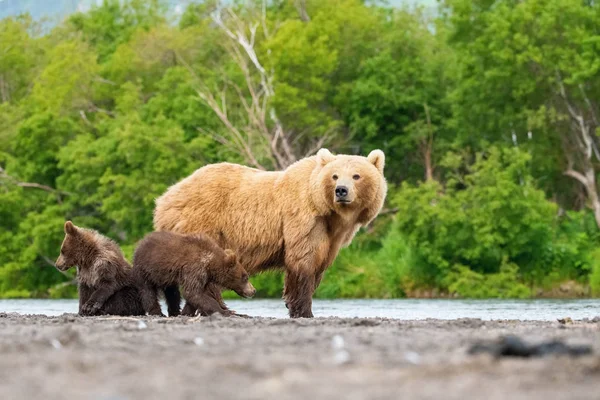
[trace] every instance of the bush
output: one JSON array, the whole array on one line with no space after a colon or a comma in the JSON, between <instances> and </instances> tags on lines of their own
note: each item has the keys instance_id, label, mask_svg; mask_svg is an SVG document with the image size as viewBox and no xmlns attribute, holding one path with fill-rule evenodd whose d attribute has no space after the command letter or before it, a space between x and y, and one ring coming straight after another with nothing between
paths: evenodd
<instances>
[{"instance_id":1,"label":"bush","mask_svg":"<svg viewBox=\"0 0 600 400\"><path fill-rule=\"evenodd\" d=\"M491 148L489 152L478 155L474 165L465 165L464 159L451 156L447 157L444 164L450 171L445 188L435 180L414 186L405 184L392 200L399 209L392 231L405 236L413 258L421 261L408 271L408 278L422 285L447 290L468 297L520 297L529 295L529 290L518 282L532 282L539 283L546 274L548 265L554 265L559 258L553 248L561 242L555 243L557 206L546 199L543 192L535 187L528 168L529 156L515 149L503 149ZM514 283L514 291L507 288Z\"/></svg>"},{"instance_id":2,"label":"bush","mask_svg":"<svg viewBox=\"0 0 600 400\"><path fill-rule=\"evenodd\" d=\"M449 283L448 288L450 293L455 294L461 297L476 298L526 298L531 296L531 292L529 288L520 282L519 269L517 265L506 262L502 264L498 273L488 274L484 275L476 272L464 266L459 265L455 266L455 270L450 273L448 277Z\"/></svg>"}]
</instances>

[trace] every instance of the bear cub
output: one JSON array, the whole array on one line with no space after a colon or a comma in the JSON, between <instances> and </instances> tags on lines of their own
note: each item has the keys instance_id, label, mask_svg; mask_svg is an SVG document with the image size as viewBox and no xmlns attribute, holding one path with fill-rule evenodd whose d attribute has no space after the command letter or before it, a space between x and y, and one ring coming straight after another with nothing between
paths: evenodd
<instances>
[{"instance_id":1,"label":"bear cub","mask_svg":"<svg viewBox=\"0 0 600 400\"><path fill-rule=\"evenodd\" d=\"M145 315L139 292L134 285L131 266L125 259L120 248L115 242L93 230L77 227L71 221L67 221L64 226L65 236L60 251L60 255L56 261L55 266L61 271L65 271L76 265L79 297L79 314L83 316L100 315L105 314L126 316L133 315Z\"/></svg>"},{"instance_id":2,"label":"bear cub","mask_svg":"<svg viewBox=\"0 0 600 400\"><path fill-rule=\"evenodd\" d=\"M203 234L185 235L168 232L153 232L146 236L138 245L134 253L133 268L134 274L142 299L144 310L150 315L163 315L158 302L158 291L163 292L167 303L169 316L176 316L180 314L180 289L186 303L182 315L195 315L197 310L202 315L210 315L217 312L227 316L235 313L223 307L215 298L210 289L213 285L232 290L242 297L253 297L256 291L250 282L248 274L239 262L234 252L228 249L224 251L214 240Z\"/></svg>"}]
</instances>

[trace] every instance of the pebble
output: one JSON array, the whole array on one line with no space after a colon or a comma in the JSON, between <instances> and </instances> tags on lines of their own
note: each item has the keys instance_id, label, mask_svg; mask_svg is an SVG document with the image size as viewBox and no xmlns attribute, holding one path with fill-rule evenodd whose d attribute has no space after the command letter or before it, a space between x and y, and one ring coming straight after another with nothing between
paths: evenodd
<instances>
[{"instance_id":1,"label":"pebble","mask_svg":"<svg viewBox=\"0 0 600 400\"><path fill-rule=\"evenodd\" d=\"M334 357L334 364L337 365L341 365L349 363L351 359L349 352L345 350L339 350L335 352Z\"/></svg>"},{"instance_id":2,"label":"pebble","mask_svg":"<svg viewBox=\"0 0 600 400\"><path fill-rule=\"evenodd\" d=\"M345 342L342 336L338 335L334 335L332 339L331 345L334 350L340 350L344 348L345 346Z\"/></svg>"},{"instance_id":3,"label":"pebble","mask_svg":"<svg viewBox=\"0 0 600 400\"><path fill-rule=\"evenodd\" d=\"M405 360L412 364L416 365L420 364L420 356L418 353L411 351L407 351L409 352L405 352L404 356Z\"/></svg>"},{"instance_id":4,"label":"pebble","mask_svg":"<svg viewBox=\"0 0 600 400\"><path fill-rule=\"evenodd\" d=\"M203 346L205 342L204 343L204 339L200 337L195 337L193 341L195 345L199 346Z\"/></svg>"},{"instance_id":5,"label":"pebble","mask_svg":"<svg viewBox=\"0 0 600 400\"><path fill-rule=\"evenodd\" d=\"M62 347L62 345L58 339L51 339L50 342L51 345L57 350L61 349Z\"/></svg>"}]
</instances>

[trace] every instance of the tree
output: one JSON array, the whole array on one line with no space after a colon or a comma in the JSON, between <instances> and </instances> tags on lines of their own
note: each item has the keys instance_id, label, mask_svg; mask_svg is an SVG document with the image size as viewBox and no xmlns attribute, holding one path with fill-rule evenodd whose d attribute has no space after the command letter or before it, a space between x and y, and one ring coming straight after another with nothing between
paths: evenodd
<instances>
[{"instance_id":1,"label":"tree","mask_svg":"<svg viewBox=\"0 0 600 400\"><path fill-rule=\"evenodd\" d=\"M383 148L391 161L391 168L394 178L413 179L417 173L426 180L433 180L436 161L452 141L452 132L444 127L444 122L450 115L450 108L446 102L446 93L452 86L452 68L447 66L454 62L453 55L445 43L444 27L440 26L436 35L430 32L427 19L418 12L396 11L390 16L385 36L379 40L385 44L383 51L367 59L362 63L356 80L349 86L343 111L353 135L366 149L378 147ZM438 147L434 152L434 141Z\"/></svg>"},{"instance_id":2,"label":"tree","mask_svg":"<svg viewBox=\"0 0 600 400\"><path fill-rule=\"evenodd\" d=\"M530 146L534 155L542 159L560 149L562 161L548 166L578 181L585 189L589 204L600 228L600 203L595 175L600 157L596 132L598 128L598 110L597 99L599 95L598 77L600 61L598 47L600 42L597 5L571 0L502 1L494 4L477 1L452 0L446 3L450 10L448 20L453 30L453 39L462 56L462 80L453 97L455 106L456 124L464 138L484 137L492 141L501 141L507 144L533 140ZM557 192L556 179L550 191Z\"/></svg>"},{"instance_id":3,"label":"tree","mask_svg":"<svg viewBox=\"0 0 600 400\"><path fill-rule=\"evenodd\" d=\"M38 59L39 45L38 41L32 35L37 28L29 16L21 16L16 18L7 18L0 21L0 103L15 102L25 95L28 83L31 79Z\"/></svg>"}]
</instances>

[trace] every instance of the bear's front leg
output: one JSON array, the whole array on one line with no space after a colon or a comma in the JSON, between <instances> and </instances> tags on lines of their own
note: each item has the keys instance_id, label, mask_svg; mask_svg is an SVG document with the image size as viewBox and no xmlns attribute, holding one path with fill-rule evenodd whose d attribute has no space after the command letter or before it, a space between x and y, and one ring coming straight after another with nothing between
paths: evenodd
<instances>
[{"instance_id":1,"label":"bear's front leg","mask_svg":"<svg viewBox=\"0 0 600 400\"><path fill-rule=\"evenodd\" d=\"M213 298L209 293L194 293L186 292L184 288L184 296L188 304L193 308L198 310L199 315L204 316L209 316L215 313L219 313L225 316L229 316L234 315L232 311L222 308L218 301Z\"/></svg>"},{"instance_id":2,"label":"bear's front leg","mask_svg":"<svg viewBox=\"0 0 600 400\"><path fill-rule=\"evenodd\" d=\"M313 318L312 307L312 298L315 288L315 279L314 274L303 271L292 271L288 270L285 277L284 292L283 296L291 318Z\"/></svg>"},{"instance_id":3,"label":"bear's front leg","mask_svg":"<svg viewBox=\"0 0 600 400\"><path fill-rule=\"evenodd\" d=\"M207 293L217 301L222 309L225 310L229 310L223 299L222 294L222 287L214 283L209 283L206 288Z\"/></svg>"},{"instance_id":4,"label":"bear's front leg","mask_svg":"<svg viewBox=\"0 0 600 400\"><path fill-rule=\"evenodd\" d=\"M235 315L235 311L229 309L225 303L222 297L222 288L218 285L214 283L209 283L206 288L206 294L214 299L218 304L221 310L223 310L226 314L230 311ZM187 301L181 313L181 314L185 316L192 316L196 315L197 309L188 302Z\"/></svg>"},{"instance_id":5,"label":"bear's front leg","mask_svg":"<svg viewBox=\"0 0 600 400\"><path fill-rule=\"evenodd\" d=\"M285 256L286 273L283 296L291 318L312 318L312 297L321 278L324 270L323 266L329 253L330 242L327 233L327 228L324 224L315 221L294 221L285 226L289 229L284 229L284 235L286 239ZM296 231L299 226L304 228L303 235L298 235Z\"/></svg>"},{"instance_id":6,"label":"bear's front leg","mask_svg":"<svg viewBox=\"0 0 600 400\"><path fill-rule=\"evenodd\" d=\"M117 282L113 281L107 282L101 282L101 287L93 292L92 294L82 307L81 310L82 315L91 316L99 314L104 304L114 293L122 288L122 285Z\"/></svg>"}]
</instances>

